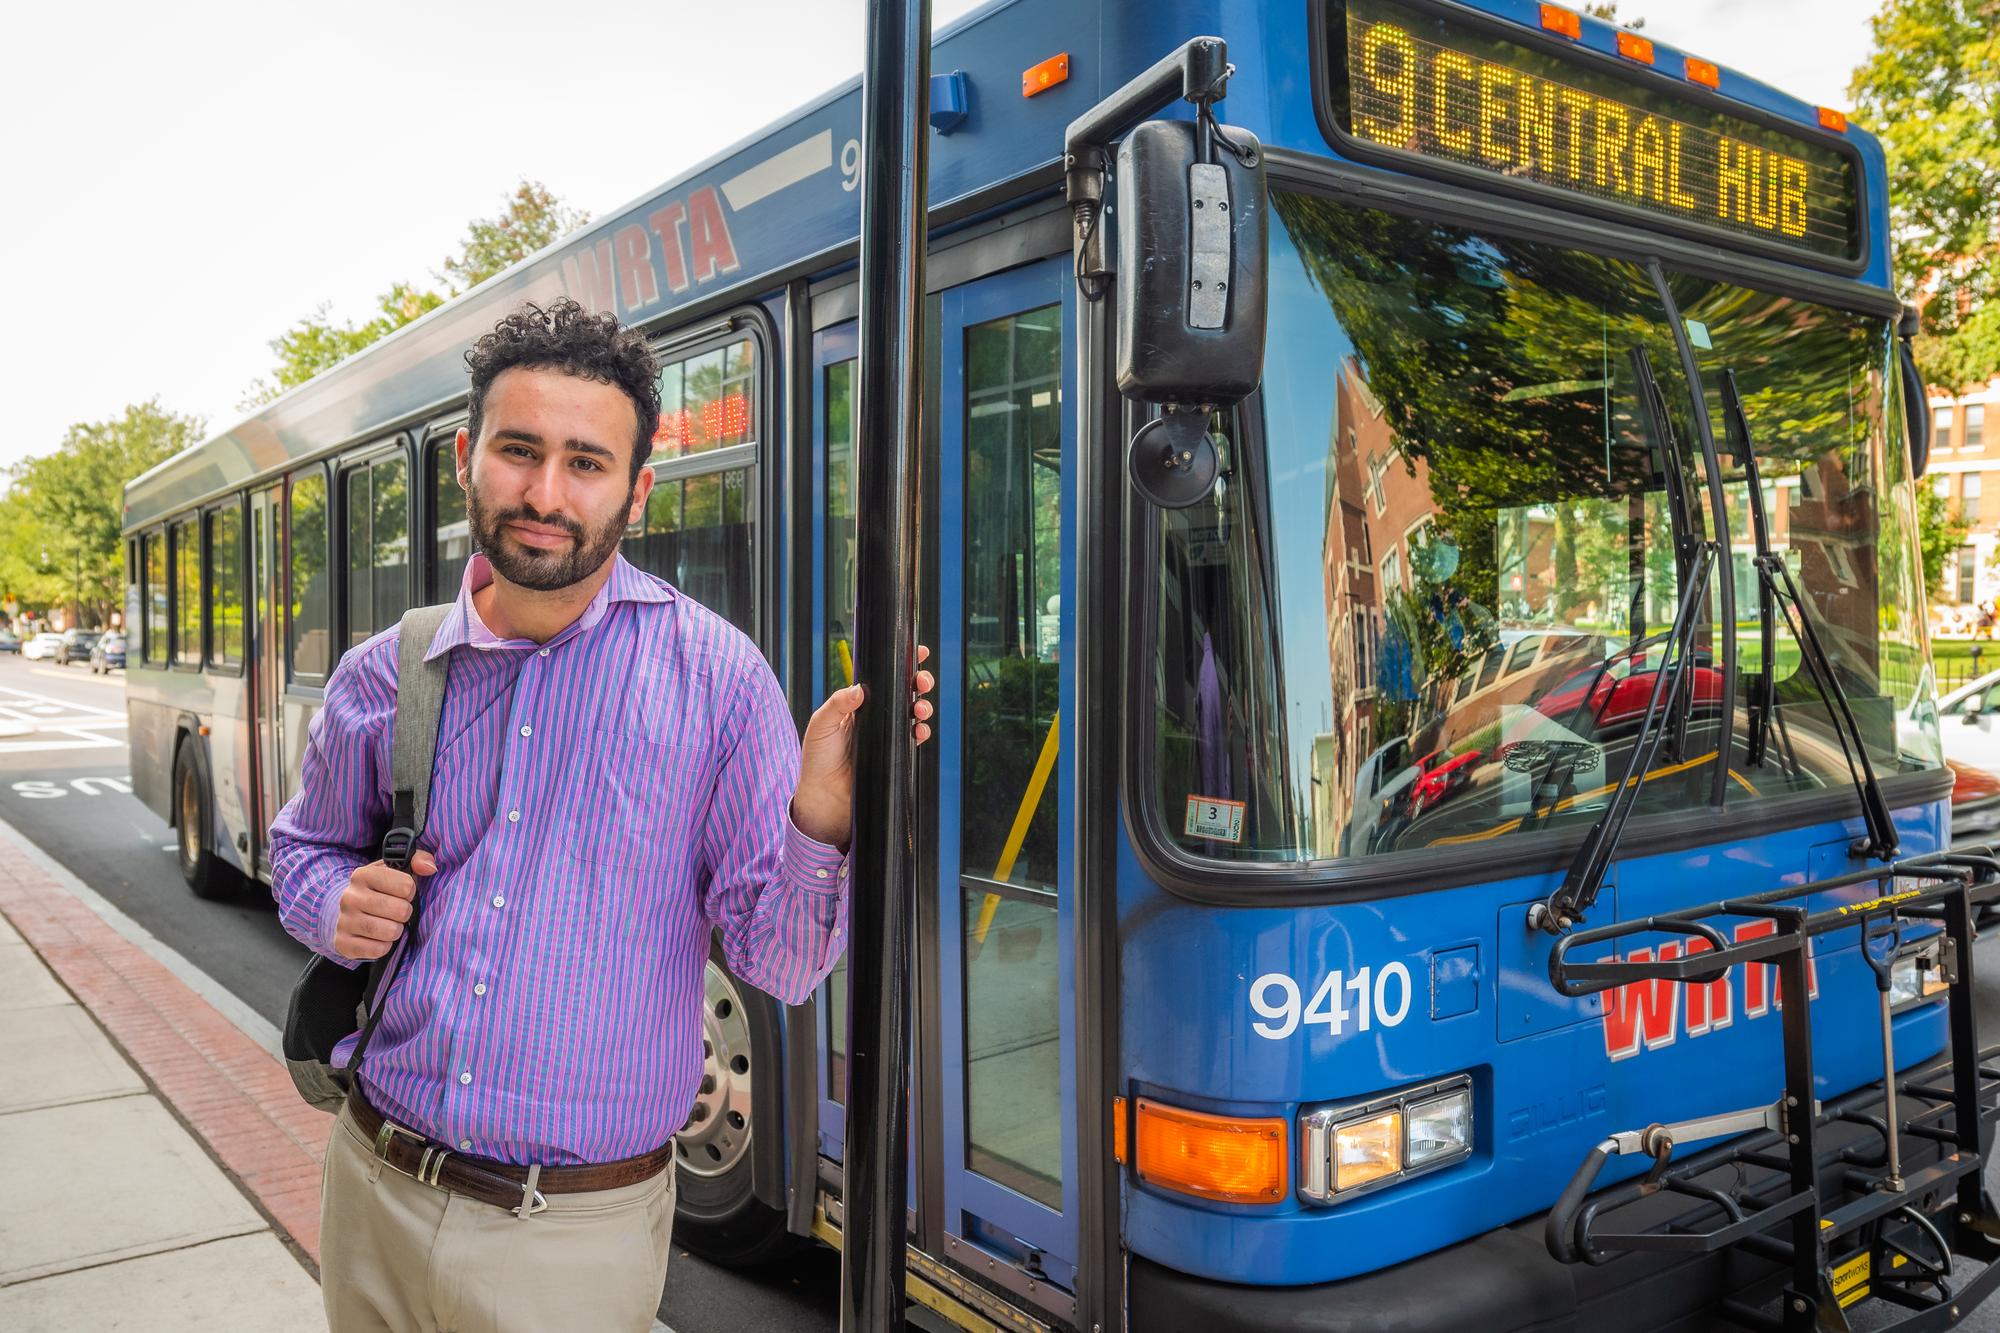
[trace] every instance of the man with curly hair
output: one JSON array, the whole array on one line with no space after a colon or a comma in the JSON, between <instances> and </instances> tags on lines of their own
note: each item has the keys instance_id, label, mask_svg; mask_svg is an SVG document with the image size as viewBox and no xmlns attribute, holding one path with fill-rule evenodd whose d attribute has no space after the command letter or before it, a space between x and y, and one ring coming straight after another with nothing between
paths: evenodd
<instances>
[{"instance_id":1,"label":"man with curly hair","mask_svg":"<svg viewBox=\"0 0 2000 1333\"><path fill-rule=\"evenodd\" d=\"M456 436L457 474L477 551L423 661L449 660L427 819L408 875L375 857L390 814L400 626L345 653L312 723L299 789L272 826L274 891L286 929L316 951L351 967L389 954L422 904L350 1096L332 1130L323 1179L321 1282L333 1331L648 1329L665 1284L674 1199L673 1136L688 1120L703 1071L703 972L715 934L733 974L788 1003L801 1003L834 966L844 944L853 781L849 746L861 689L835 691L798 738L781 688L755 645L720 616L621 558L619 539L644 510L654 477L645 467L659 413L656 365L642 337L567 300L510 313L470 351L469 422ZM929 736L931 673L918 672L911 709L917 741Z\"/></svg>"}]
</instances>

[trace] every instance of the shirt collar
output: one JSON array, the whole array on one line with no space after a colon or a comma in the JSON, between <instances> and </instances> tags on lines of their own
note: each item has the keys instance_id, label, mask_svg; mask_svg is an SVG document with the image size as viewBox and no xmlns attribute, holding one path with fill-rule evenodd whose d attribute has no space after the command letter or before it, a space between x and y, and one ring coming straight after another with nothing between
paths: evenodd
<instances>
[{"instance_id":1,"label":"shirt collar","mask_svg":"<svg viewBox=\"0 0 2000 1333\"><path fill-rule=\"evenodd\" d=\"M669 584L632 566L620 553L614 553L611 574L578 618L543 646L529 639L504 639L486 625L474 606L473 595L493 581L491 565L484 553L475 553L466 565L452 613L445 618L424 656L428 662L462 645L481 651L552 646L591 629L602 619L611 604L621 602L664 603L674 601L677 595Z\"/></svg>"}]
</instances>

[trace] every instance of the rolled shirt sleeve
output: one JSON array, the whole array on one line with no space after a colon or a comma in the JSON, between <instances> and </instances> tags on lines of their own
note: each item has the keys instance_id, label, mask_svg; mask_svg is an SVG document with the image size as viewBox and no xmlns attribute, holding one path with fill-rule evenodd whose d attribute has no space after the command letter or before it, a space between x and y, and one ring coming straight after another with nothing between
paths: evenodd
<instances>
[{"instance_id":1,"label":"rolled shirt sleeve","mask_svg":"<svg viewBox=\"0 0 2000 1333\"><path fill-rule=\"evenodd\" d=\"M846 938L850 862L843 853L800 832L789 817L799 770L799 738L782 690L761 656L744 664L720 741L721 756L713 801L703 833L703 857L709 876L703 900L705 914L721 931L725 960L737 977L789 1004L803 1003L837 963Z\"/></svg>"},{"instance_id":2,"label":"rolled shirt sleeve","mask_svg":"<svg viewBox=\"0 0 2000 1333\"><path fill-rule=\"evenodd\" d=\"M340 897L355 869L377 859L380 833L387 825L392 807L387 786L396 697L396 639L392 631L344 655L327 682L323 705L310 722L299 786L269 830L274 893L280 919L287 932L317 953L351 968L361 964L334 951Z\"/></svg>"}]
</instances>

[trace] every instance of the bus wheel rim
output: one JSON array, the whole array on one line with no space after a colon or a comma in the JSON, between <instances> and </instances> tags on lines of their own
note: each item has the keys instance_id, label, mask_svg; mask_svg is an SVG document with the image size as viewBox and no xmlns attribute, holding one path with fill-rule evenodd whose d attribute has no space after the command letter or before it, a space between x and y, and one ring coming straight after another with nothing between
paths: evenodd
<instances>
[{"instance_id":1,"label":"bus wheel rim","mask_svg":"<svg viewBox=\"0 0 2000 1333\"><path fill-rule=\"evenodd\" d=\"M704 1052L702 1074L688 1122L677 1137L676 1152L680 1171L699 1177L721 1177L739 1164L749 1149L754 1068L748 1016L735 982L712 960L705 964L702 1032Z\"/></svg>"},{"instance_id":2,"label":"bus wheel rim","mask_svg":"<svg viewBox=\"0 0 2000 1333\"><path fill-rule=\"evenodd\" d=\"M187 867L195 865L199 857L200 848L199 841L200 802L196 778L192 765L183 768L180 788L179 847L182 864Z\"/></svg>"}]
</instances>

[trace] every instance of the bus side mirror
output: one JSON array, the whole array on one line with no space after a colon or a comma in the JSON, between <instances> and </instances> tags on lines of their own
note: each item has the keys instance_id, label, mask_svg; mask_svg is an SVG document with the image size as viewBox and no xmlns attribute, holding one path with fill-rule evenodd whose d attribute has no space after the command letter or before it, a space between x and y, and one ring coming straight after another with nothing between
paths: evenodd
<instances>
[{"instance_id":1,"label":"bus side mirror","mask_svg":"<svg viewBox=\"0 0 2000 1333\"><path fill-rule=\"evenodd\" d=\"M1925 474L1933 440L1934 425L1926 390L1914 361L1912 341L1919 329L1919 316L1916 307L1905 305L1897 329L1898 356L1906 411L1912 478L1920 478Z\"/></svg>"},{"instance_id":2,"label":"bus side mirror","mask_svg":"<svg viewBox=\"0 0 2000 1333\"><path fill-rule=\"evenodd\" d=\"M1242 130L1155 119L1136 126L1118 148L1116 209L1117 379L1125 397L1163 407L1163 414L1140 429L1131 444L1130 476L1141 496L1162 507L1184 508L1210 493L1219 470L1218 454L1206 431L1211 414L1247 398L1261 379L1266 325L1266 250L1268 197L1261 144Z\"/></svg>"}]
</instances>

